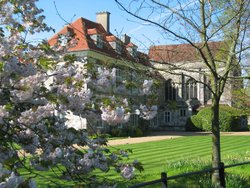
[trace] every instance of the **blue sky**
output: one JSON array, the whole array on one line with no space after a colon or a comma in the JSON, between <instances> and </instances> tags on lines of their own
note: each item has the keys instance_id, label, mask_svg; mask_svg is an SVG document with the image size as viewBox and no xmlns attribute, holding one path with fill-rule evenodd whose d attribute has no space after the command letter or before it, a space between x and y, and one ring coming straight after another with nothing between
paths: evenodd
<instances>
[{"instance_id":1,"label":"blue sky","mask_svg":"<svg viewBox=\"0 0 250 188\"><path fill-rule=\"evenodd\" d=\"M126 13L120 9L114 0L40 0L37 5L40 8L44 9L44 14L46 17L46 23L51 26L58 32L66 23L58 15L54 3L55 2L57 9L60 14L66 21L71 22L75 20L80 17L83 17L90 20L95 21L97 12L106 11L111 12L110 19L110 31L116 35L120 35L125 33L132 37L132 42L138 45L141 51L143 51L151 45L152 41L158 45L159 41L163 42L156 28L149 27L148 25L144 25L134 18L130 16ZM50 38L54 33L50 33L46 34L39 35L40 38Z\"/></svg>"}]
</instances>

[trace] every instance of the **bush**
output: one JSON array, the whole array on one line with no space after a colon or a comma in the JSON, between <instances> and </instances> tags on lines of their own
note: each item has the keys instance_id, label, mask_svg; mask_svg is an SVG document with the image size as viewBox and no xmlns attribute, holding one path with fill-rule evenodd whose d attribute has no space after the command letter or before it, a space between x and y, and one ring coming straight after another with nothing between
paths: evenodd
<instances>
[{"instance_id":1,"label":"bush","mask_svg":"<svg viewBox=\"0 0 250 188\"><path fill-rule=\"evenodd\" d=\"M231 131L241 131L246 130L247 127L243 126L242 125L242 119L245 118L241 110L231 107L222 105L221 104L219 113L220 119L219 118L220 130L226 132ZM211 107L206 107L199 111L197 115L192 116L190 119L189 125L188 126L192 128L193 125L197 130L201 129L207 131L211 131Z\"/></svg>"},{"instance_id":2,"label":"bush","mask_svg":"<svg viewBox=\"0 0 250 188\"><path fill-rule=\"evenodd\" d=\"M114 137L125 137L129 136L134 137L140 137L144 135L142 130L138 127L137 128L129 126L124 126L126 127L120 128L115 127L110 130L109 134Z\"/></svg>"},{"instance_id":3,"label":"bush","mask_svg":"<svg viewBox=\"0 0 250 188\"><path fill-rule=\"evenodd\" d=\"M196 115L191 116L190 118L188 118L186 126L186 130L189 131L200 131L204 130L202 128L202 122L200 117Z\"/></svg>"}]
</instances>

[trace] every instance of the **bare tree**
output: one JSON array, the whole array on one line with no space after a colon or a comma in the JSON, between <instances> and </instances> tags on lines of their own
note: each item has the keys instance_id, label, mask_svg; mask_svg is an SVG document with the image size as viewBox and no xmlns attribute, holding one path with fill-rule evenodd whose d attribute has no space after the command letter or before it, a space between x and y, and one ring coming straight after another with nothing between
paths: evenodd
<instances>
[{"instance_id":1,"label":"bare tree","mask_svg":"<svg viewBox=\"0 0 250 188\"><path fill-rule=\"evenodd\" d=\"M212 128L212 167L219 167L221 160L220 140L219 117L219 106L220 100L225 88L226 83L232 77L231 72L235 67L239 66L246 51L249 51L250 46L249 46L250 10L250 0L224 0L220 1L212 0L178 0L174 1L170 0L135 0L125 1L115 0L119 7L131 15L145 23L149 23L154 26L162 30L161 34L169 40L178 41L181 43L187 43L193 47L197 52L203 63L206 67L210 75L211 82L212 102L212 120L211 124ZM223 44L220 50L221 56L215 55L209 44L212 41L222 41ZM219 183L219 176L218 171L214 171L212 178L213 182L217 184ZM218 69L218 64L224 66L223 70Z\"/></svg>"}]
</instances>

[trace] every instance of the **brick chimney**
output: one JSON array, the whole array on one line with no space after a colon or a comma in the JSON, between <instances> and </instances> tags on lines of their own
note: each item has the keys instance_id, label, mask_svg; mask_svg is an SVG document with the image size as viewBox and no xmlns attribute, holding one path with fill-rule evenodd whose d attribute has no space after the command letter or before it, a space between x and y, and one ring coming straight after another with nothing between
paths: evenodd
<instances>
[{"instance_id":1,"label":"brick chimney","mask_svg":"<svg viewBox=\"0 0 250 188\"><path fill-rule=\"evenodd\" d=\"M102 25L108 34L110 31L110 12L104 11L105 12L100 12L96 13L96 22Z\"/></svg>"}]
</instances>

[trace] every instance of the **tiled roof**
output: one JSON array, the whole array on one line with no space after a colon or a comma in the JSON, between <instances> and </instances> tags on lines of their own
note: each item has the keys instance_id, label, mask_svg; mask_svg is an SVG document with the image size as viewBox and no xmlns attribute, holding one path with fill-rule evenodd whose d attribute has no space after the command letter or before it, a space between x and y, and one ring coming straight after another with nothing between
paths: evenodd
<instances>
[{"instance_id":1,"label":"tiled roof","mask_svg":"<svg viewBox=\"0 0 250 188\"><path fill-rule=\"evenodd\" d=\"M127 43L127 47L136 47L137 49L137 46L131 42L128 44Z\"/></svg>"},{"instance_id":2,"label":"tiled roof","mask_svg":"<svg viewBox=\"0 0 250 188\"><path fill-rule=\"evenodd\" d=\"M159 62L173 63L184 62L196 62L201 61L201 58L198 51L194 47L189 44L179 44L175 45L165 45L155 46L151 46L149 52L149 58L154 61ZM209 42L209 46L211 50L214 54L218 51L219 51L222 44L222 42ZM198 45L202 45L200 44L195 44Z\"/></svg>"},{"instance_id":3,"label":"tiled roof","mask_svg":"<svg viewBox=\"0 0 250 188\"><path fill-rule=\"evenodd\" d=\"M68 49L69 52L83 51L87 50L91 50L106 54L108 56L120 59L124 59L136 62L143 64L143 63L139 61L145 61L149 62L148 59L145 59L146 55L143 56L143 59L139 58L141 57L141 53L139 53L138 57L133 57L129 52L126 47L127 47L121 40L116 37L111 33L107 33L102 25L98 23L88 20L84 18L80 18L66 26L52 37L53 38L50 38L48 42L52 46L56 44L58 39L58 35L62 34L66 34L67 32L71 32L71 36L78 41L76 45L73 46ZM91 35L95 35L96 34L101 35L102 37L103 43L103 47L101 48L97 46ZM114 50L109 42L113 42L114 41L120 41L120 42L122 46L122 52L118 53L115 49ZM136 46L135 45L131 43L131 44L128 45Z\"/></svg>"},{"instance_id":4,"label":"tiled roof","mask_svg":"<svg viewBox=\"0 0 250 188\"><path fill-rule=\"evenodd\" d=\"M88 29L87 33L88 35L99 34L97 29L95 28L91 29Z\"/></svg>"},{"instance_id":5,"label":"tiled roof","mask_svg":"<svg viewBox=\"0 0 250 188\"><path fill-rule=\"evenodd\" d=\"M111 42L119 40L118 38L113 35L108 35L110 36L106 36L106 40L107 42Z\"/></svg>"}]
</instances>

